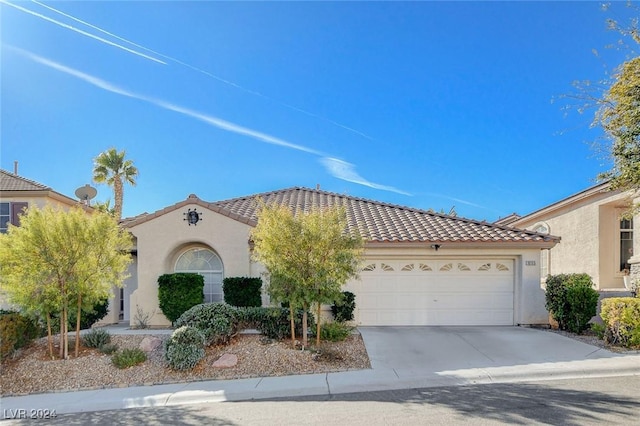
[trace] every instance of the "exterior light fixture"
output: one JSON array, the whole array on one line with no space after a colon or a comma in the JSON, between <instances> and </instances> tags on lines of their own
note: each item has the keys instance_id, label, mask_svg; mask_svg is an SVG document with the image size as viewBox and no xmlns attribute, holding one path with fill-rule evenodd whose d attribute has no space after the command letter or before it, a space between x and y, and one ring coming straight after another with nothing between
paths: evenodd
<instances>
[{"instance_id":1,"label":"exterior light fixture","mask_svg":"<svg viewBox=\"0 0 640 426\"><path fill-rule=\"evenodd\" d=\"M433 245L429 246L437 252L441 246L440 244L431 244Z\"/></svg>"},{"instance_id":2,"label":"exterior light fixture","mask_svg":"<svg viewBox=\"0 0 640 426\"><path fill-rule=\"evenodd\" d=\"M188 212L183 213L185 216L184 220L188 222L189 226L193 225L196 226L198 222L202 220L201 215L201 213L198 213L195 208L193 210L189 209Z\"/></svg>"}]
</instances>

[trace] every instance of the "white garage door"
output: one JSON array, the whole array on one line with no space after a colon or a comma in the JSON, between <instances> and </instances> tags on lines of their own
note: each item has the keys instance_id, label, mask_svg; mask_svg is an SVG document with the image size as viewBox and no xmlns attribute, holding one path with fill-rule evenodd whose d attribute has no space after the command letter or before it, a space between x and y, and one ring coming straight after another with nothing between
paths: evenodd
<instances>
[{"instance_id":1,"label":"white garage door","mask_svg":"<svg viewBox=\"0 0 640 426\"><path fill-rule=\"evenodd\" d=\"M358 321L363 325L514 325L513 307L514 303L514 271L513 260L508 259L492 260L459 260L384 261L368 262L361 275L361 281L356 287L356 307L358 311Z\"/></svg>"}]
</instances>

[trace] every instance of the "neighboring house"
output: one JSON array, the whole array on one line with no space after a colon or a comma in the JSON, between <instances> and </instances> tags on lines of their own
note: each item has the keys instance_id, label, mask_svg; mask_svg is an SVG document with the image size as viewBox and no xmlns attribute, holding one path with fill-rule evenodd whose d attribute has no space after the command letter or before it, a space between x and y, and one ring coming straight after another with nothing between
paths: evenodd
<instances>
[{"instance_id":1,"label":"neighboring house","mask_svg":"<svg viewBox=\"0 0 640 426\"><path fill-rule=\"evenodd\" d=\"M79 200L68 197L55 191L51 188L47 186L25 178L13 173L0 169L0 232L6 233L8 224L19 225L19 216L24 210L30 206L37 206L41 208L48 204L66 209L79 205Z\"/></svg>"},{"instance_id":2,"label":"neighboring house","mask_svg":"<svg viewBox=\"0 0 640 426\"><path fill-rule=\"evenodd\" d=\"M58 192L47 186L29 179L22 177L17 174L17 170L13 173L0 169L0 232L6 233L8 228L9 224L19 226L19 217L28 207L35 206L41 208L48 205L64 209L68 209L79 205L81 201L66 196ZM7 306L0 291L0 308L7 308ZM83 207L89 211L93 209L83 205Z\"/></svg>"},{"instance_id":3,"label":"neighboring house","mask_svg":"<svg viewBox=\"0 0 640 426\"><path fill-rule=\"evenodd\" d=\"M541 257L541 275L544 279L548 274L573 273L586 273L591 276L598 290L625 289L623 280L630 268L630 261L634 251L634 220L623 218L622 213L631 205L628 192L613 191L609 189L609 184L605 182L587 189L522 217L511 215L496 222L496 224L507 225L543 233L557 235L562 238L561 243L551 249L543 250Z\"/></svg>"},{"instance_id":4,"label":"neighboring house","mask_svg":"<svg viewBox=\"0 0 640 426\"><path fill-rule=\"evenodd\" d=\"M222 280L226 277L244 276L259 277L265 268L251 260L250 230L257 224L257 199L290 207L295 211L306 211L313 207L340 205L346 208L349 226L357 229L366 239L363 269L358 279L351 280L344 288L356 294L355 322L361 325L489 325L548 324L548 314L544 306L544 293L540 285L540 251L553 248L559 241L558 237L534 232L317 190L297 187L210 203L191 195L185 200L156 212L122 220L121 224L135 236L134 262L124 289L111 306L121 307L112 311L106 321L116 322L120 319L135 325L139 317L150 316L149 326L165 326L169 323L158 307L158 277L163 274L177 272L197 272L205 277L205 300L210 303L223 301Z\"/></svg>"}]
</instances>

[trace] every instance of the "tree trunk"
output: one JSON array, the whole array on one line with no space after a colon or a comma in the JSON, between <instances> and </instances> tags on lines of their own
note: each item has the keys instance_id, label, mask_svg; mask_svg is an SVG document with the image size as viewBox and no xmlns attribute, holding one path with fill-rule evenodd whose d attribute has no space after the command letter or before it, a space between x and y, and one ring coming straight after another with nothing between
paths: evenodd
<instances>
[{"instance_id":1,"label":"tree trunk","mask_svg":"<svg viewBox=\"0 0 640 426\"><path fill-rule=\"evenodd\" d=\"M302 326L302 345L305 349L308 345L308 334L307 313L308 307L303 305L303 309L304 309L303 313Z\"/></svg>"},{"instance_id":2,"label":"tree trunk","mask_svg":"<svg viewBox=\"0 0 640 426\"><path fill-rule=\"evenodd\" d=\"M321 305L322 304L318 303L317 309L317 313L316 322L317 320L316 327L316 346L319 347L320 345L320 341L321 321Z\"/></svg>"},{"instance_id":3,"label":"tree trunk","mask_svg":"<svg viewBox=\"0 0 640 426\"><path fill-rule=\"evenodd\" d=\"M115 197L114 205L114 209L116 218L119 222L122 216L123 200L123 183L121 177L116 177L114 180L114 199Z\"/></svg>"},{"instance_id":4,"label":"tree trunk","mask_svg":"<svg viewBox=\"0 0 640 426\"><path fill-rule=\"evenodd\" d=\"M63 317L63 327L62 325L63 332L62 336L61 336L63 340L63 359L68 359L68 308L64 306L62 315Z\"/></svg>"},{"instance_id":5,"label":"tree trunk","mask_svg":"<svg viewBox=\"0 0 640 426\"><path fill-rule=\"evenodd\" d=\"M48 338L48 344L49 354L52 360L54 359L53 350L53 344L52 333L51 324L50 313L48 312L46 313L47 331L48 335L47 340Z\"/></svg>"},{"instance_id":6,"label":"tree trunk","mask_svg":"<svg viewBox=\"0 0 640 426\"><path fill-rule=\"evenodd\" d=\"M82 298L79 294L78 299L77 311L76 326L75 351L75 357L77 358L79 355L80 334L81 312L81 302Z\"/></svg>"},{"instance_id":7,"label":"tree trunk","mask_svg":"<svg viewBox=\"0 0 640 426\"><path fill-rule=\"evenodd\" d=\"M59 354L58 354L60 359L63 359L64 353L63 347L64 335L64 310L62 310L59 317L60 322L59 326L60 330L59 335Z\"/></svg>"},{"instance_id":8,"label":"tree trunk","mask_svg":"<svg viewBox=\"0 0 640 426\"><path fill-rule=\"evenodd\" d=\"M289 303L290 317L291 335L292 343L292 347L295 348L295 319L294 308L291 303Z\"/></svg>"}]
</instances>

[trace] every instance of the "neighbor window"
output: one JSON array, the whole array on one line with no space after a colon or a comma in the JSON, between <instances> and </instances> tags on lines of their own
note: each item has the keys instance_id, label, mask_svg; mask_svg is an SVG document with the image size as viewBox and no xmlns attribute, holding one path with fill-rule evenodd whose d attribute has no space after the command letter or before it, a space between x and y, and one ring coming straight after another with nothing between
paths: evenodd
<instances>
[{"instance_id":1,"label":"neighbor window","mask_svg":"<svg viewBox=\"0 0 640 426\"><path fill-rule=\"evenodd\" d=\"M5 233L6 233L8 228L8 224L10 223L10 203L6 202L2 202L1 204L0 202L0 232Z\"/></svg>"},{"instance_id":2,"label":"neighbor window","mask_svg":"<svg viewBox=\"0 0 640 426\"><path fill-rule=\"evenodd\" d=\"M198 273L204 277L204 299L206 303L219 302L223 302L222 280L223 282L223 266L221 261L217 254L208 249L202 248L192 248L182 254L176 263L175 272L185 272Z\"/></svg>"},{"instance_id":3,"label":"neighbor window","mask_svg":"<svg viewBox=\"0 0 640 426\"><path fill-rule=\"evenodd\" d=\"M17 226L19 225L19 217L24 211L24 210L29 204L25 202L0 202L0 233L6 233L8 229L8 225L11 224Z\"/></svg>"},{"instance_id":4,"label":"neighbor window","mask_svg":"<svg viewBox=\"0 0 640 426\"><path fill-rule=\"evenodd\" d=\"M633 219L622 219L620 222L620 271L628 271L630 267L628 261L633 255Z\"/></svg>"}]
</instances>

